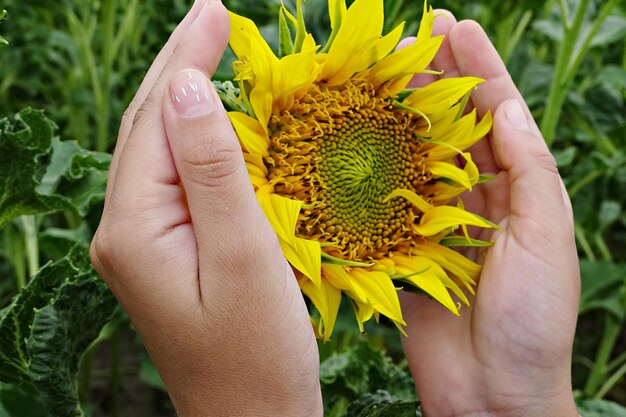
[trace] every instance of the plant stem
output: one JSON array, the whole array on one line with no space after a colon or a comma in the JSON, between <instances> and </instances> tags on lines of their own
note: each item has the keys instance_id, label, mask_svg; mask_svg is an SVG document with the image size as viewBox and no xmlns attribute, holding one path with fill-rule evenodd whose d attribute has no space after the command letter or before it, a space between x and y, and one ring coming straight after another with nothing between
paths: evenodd
<instances>
[{"instance_id":1,"label":"plant stem","mask_svg":"<svg viewBox=\"0 0 626 417\"><path fill-rule=\"evenodd\" d=\"M601 399L612 389L614 385L621 381L626 373L626 363L624 363L614 374L610 376L598 391L593 399Z\"/></svg>"},{"instance_id":2,"label":"plant stem","mask_svg":"<svg viewBox=\"0 0 626 417\"><path fill-rule=\"evenodd\" d=\"M120 370L121 364L120 360L121 356L121 340L120 329L111 335L111 364L110 368L111 372L110 387L111 392L110 411L110 417L119 417L119 397L121 382L121 375Z\"/></svg>"},{"instance_id":3,"label":"plant stem","mask_svg":"<svg viewBox=\"0 0 626 417\"><path fill-rule=\"evenodd\" d=\"M564 31L564 37L559 49L552 81L546 105L546 110L541 121L541 130L548 145L552 144L554 139L563 104L568 91L586 54L590 48L593 39L610 13L620 0L610 0L603 6L590 31L577 49L577 42L588 6L590 0L582 0L576 12L574 20L570 26L568 22L567 8L561 0L561 8Z\"/></svg>"},{"instance_id":4,"label":"plant stem","mask_svg":"<svg viewBox=\"0 0 626 417\"><path fill-rule=\"evenodd\" d=\"M594 234L594 240L598 249L601 253L602 257L605 261L612 262L613 258L610 250L607 246L605 241L600 232L598 232Z\"/></svg>"},{"instance_id":5,"label":"plant stem","mask_svg":"<svg viewBox=\"0 0 626 417\"><path fill-rule=\"evenodd\" d=\"M597 169L588 173L582 178L580 179L570 187L568 189L568 193L571 200L574 196L586 186L602 175L603 171Z\"/></svg>"},{"instance_id":6,"label":"plant stem","mask_svg":"<svg viewBox=\"0 0 626 417\"><path fill-rule=\"evenodd\" d=\"M605 320L604 334L596 355L594 366L585 386L584 392L588 398L593 398L600 392L599 387L606 374L608 363L621 329L621 321L617 320L613 315L607 314Z\"/></svg>"},{"instance_id":7,"label":"plant stem","mask_svg":"<svg viewBox=\"0 0 626 417\"><path fill-rule=\"evenodd\" d=\"M595 261L596 257L587 238L586 237L584 228L579 225L580 224L575 223L574 227L575 235L576 240L588 259L591 261Z\"/></svg>"},{"instance_id":8,"label":"plant stem","mask_svg":"<svg viewBox=\"0 0 626 417\"><path fill-rule=\"evenodd\" d=\"M549 147L553 142L563 102L569 87L565 81L565 76L568 71L568 65L576 44L576 41L580 31L589 2L589 0L581 0L580 4L576 12L574 20L570 26L568 22L567 8L561 0L561 7L563 27L563 40L558 49L555 67L546 105L546 109L541 121L540 129Z\"/></svg>"},{"instance_id":9,"label":"plant stem","mask_svg":"<svg viewBox=\"0 0 626 417\"><path fill-rule=\"evenodd\" d=\"M32 276L38 272L40 267L39 260L39 252L36 221L34 215L25 215L20 217L20 221L22 225L24 233L24 239L28 269L28 275Z\"/></svg>"},{"instance_id":10,"label":"plant stem","mask_svg":"<svg viewBox=\"0 0 626 417\"><path fill-rule=\"evenodd\" d=\"M78 390L79 398L81 403L89 403L91 396L91 387L93 364L93 359L94 353L93 349L89 349L85 351L85 352L82 358L81 357L79 376L79 383Z\"/></svg>"}]
</instances>

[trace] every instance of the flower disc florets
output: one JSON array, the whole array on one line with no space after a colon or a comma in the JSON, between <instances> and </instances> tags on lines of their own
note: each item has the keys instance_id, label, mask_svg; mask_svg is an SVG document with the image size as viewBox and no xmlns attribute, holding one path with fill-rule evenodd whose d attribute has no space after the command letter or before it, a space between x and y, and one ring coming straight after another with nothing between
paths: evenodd
<instances>
[{"instance_id":1,"label":"flower disc florets","mask_svg":"<svg viewBox=\"0 0 626 417\"><path fill-rule=\"evenodd\" d=\"M240 60L233 64L240 89L240 110L228 113L241 143L250 177L260 204L276 232L284 254L292 266L302 290L319 312L318 335L327 340L332 332L343 293L352 301L360 329L373 316L385 315L400 327L404 324L395 285L418 287L458 315L457 300L469 304L465 291L472 293L481 267L448 247L460 242L465 245L485 244L468 238L466 226L495 227L491 222L465 211L459 196L479 182L480 175L467 149L486 134L492 125L490 113L477 122L475 111L463 114L468 95L482 80L472 77L446 78L416 90L404 90L413 75L426 71L443 38L431 36L434 13L426 5L416 43L400 50L394 50L402 34L403 24L383 36L383 0L356 0L348 10L344 0L328 0L332 31L329 42L320 53L313 37L306 32L299 0L297 18L281 8L281 59L274 54L251 21L231 13L231 46ZM289 23L296 32L295 43L289 35Z\"/></svg>"},{"instance_id":2,"label":"flower disc florets","mask_svg":"<svg viewBox=\"0 0 626 417\"><path fill-rule=\"evenodd\" d=\"M269 124L270 135L269 154L265 159L269 181L274 184L274 192L279 195L299 199L307 207L300 212L296 229L298 236L329 244L322 251L339 258L365 262L385 257L391 249L409 253L411 242L420 237L413 234L413 225L419 221L420 212L404 199L386 199L395 189L407 189L420 194L432 177L424 165L425 156L420 153L421 143L414 134L418 119L415 114L395 107L392 99L376 97L373 87L364 80L349 81L340 89L314 86L287 111L271 117Z\"/></svg>"}]
</instances>

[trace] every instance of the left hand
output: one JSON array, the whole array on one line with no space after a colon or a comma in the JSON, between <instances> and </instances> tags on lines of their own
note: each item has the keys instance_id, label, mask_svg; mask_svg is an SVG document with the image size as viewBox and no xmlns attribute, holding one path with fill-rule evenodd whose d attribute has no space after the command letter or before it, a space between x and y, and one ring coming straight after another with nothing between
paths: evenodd
<instances>
[{"instance_id":1,"label":"left hand","mask_svg":"<svg viewBox=\"0 0 626 417\"><path fill-rule=\"evenodd\" d=\"M198 0L154 62L124 117L111 167L103 216L93 241L91 254L94 266L114 292L134 324L165 383L179 417L234 416L322 416L317 345L304 301L290 266L285 259L274 232L256 200L239 144L228 118L207 75L214 72L229 37L229 17L218 0Z\"/></svg>"}]
</instances>

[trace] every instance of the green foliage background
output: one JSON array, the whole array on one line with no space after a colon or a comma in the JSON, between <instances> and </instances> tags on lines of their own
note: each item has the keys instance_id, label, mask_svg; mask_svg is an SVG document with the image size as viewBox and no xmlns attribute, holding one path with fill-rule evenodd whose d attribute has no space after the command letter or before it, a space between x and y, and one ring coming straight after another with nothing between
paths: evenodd
<instances>
[{"instance_id":1,"label":"green foliage background","mask_svg":"<svg viewBox=\"0 0 626 417\"><path fill-rule=\"evenodd\" d=\"M190 5L190 0L61 0L53 5L45 0L4 0L0 7L10 12L0 27L0 157L0 417L91 416L171 416L175 415L155 370L123 312L89 265L86 249L99 220L108 165L120 118L152 61ZM452 10L459 18L474 18L486 28L536 117L557 160L574 205L583 284L578 330L574 350L574 388L583 416L626 416L626 199L626 0L555 0L450 2L435 0L431 4ZM320 345L325 404L328 416L415 416L416 400L396 332L384 326L370 326L366 335L357 335L349 314L342 315L332 342ZM225 0L229 9L253 18L276 48L278 0ZM421 7L419 1L385 0L387 30L401 20L407 20L407 34L416 33ZM307 0L306 20L321 44L327 35L326 0ZM228 80L232 55L228 51L214 78Z\"/></svg>"}]
</instances>

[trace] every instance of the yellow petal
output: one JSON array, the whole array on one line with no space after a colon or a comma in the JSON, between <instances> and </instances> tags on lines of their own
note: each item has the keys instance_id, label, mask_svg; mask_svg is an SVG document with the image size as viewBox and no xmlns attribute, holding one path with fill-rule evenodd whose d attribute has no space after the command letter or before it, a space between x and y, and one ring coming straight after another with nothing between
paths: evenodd
<instances>
[{"instance_id":1,"label":"yellow petal","mask_svg":"<svg viewBox=\"0 0 626 417\"><path fill-rule=\"evenodd\" d=\"M473 286L478 278L481 270L481 266L465 257L454 250L436 243L428 242L421 242L415 246L413 253L431 259L458 278L465 287L473 294L474 292Z\"/></svg>"},{"instance_id":2,"label":"yellow petal","mask_svg":"<svg viewBox=\"0 0 626 417\"><path fill-rule=\"evenodd\" d=\"M292 246L288 244L281 242L281 247L286 258L292 266L298 270L311 280L314 284L319 286L321 281L321 247L319 242L300 238L295 238L295 244Z\"/></svg>"},{"instance_id":3,"label":"yellow petal","mask_svg":"<svg viewBox=\"0 0 626 417\"><path fill-rule=\"evenodd\" d=\"M348 273L353 278L355 286L359 286L367 296L368 300L372 307L392 320L403 325L406 324L403 319L397 292L390 277L385 273L377 271L369 271L359 268L354 268Z\"/></svg>"},{"instance_id":4,"label":"yellow petal","mask_svg":"<svg viewBox=\"0 0 626 417\"><path fill-rule=\"evenodd\" d=\"M426 114L438 113L451 107L460 100L468 93L485 80L475 77L454 77L450 78L444 78L436 81L414 91L402 103L415 108Z\"/></svg>"},{"instance_id":5,"label":"yellow petal","mask_svg":"<svg viewBox=\"0 0 626 417\"><path fill-rule=\"evenodd\" d=\"M353 300L353 304L355 311L355 316L356 316L360 332L363 333L364 329L363 323L367 321L371 318L374 313L374 309L370 304L364 303L358 302L360 301Z\"/></svg>"},{"instance_id":6,"label":"yellow petal","mask_svg":"<svg viewBox=\"0 0 626 417\"><path fill-rule=\"evenodd\" d=\"M296 245L295 228L299 213L302 207L302 202L297 200L286 198L275 194L262 192L257 192L256 195L262 209L276 233L280 241L282 241L293 247L297 246Z\"/></svg>"},{"instance_id":7,"label":"yellow petal","mask_svg":"<svg viewBox=\"0 0 626 417\"><path fill-rule=\"evenodd\" d=\"M419 42L429 38L432 36L433 24L435 16L433 8L428 6L426 0L424 2L423 13L418 33L416 42Z\"/></svg>"},{"instance_id":8,"label":"yellow petal","mask_svg":"<svg viewBox=\"0 0 626 417\"><path fill-rule=\"evenodd\" d=\"M385 200L389 200L397 197L401 197L407 200L422 212L426 212L431 210L435 207L430 204L423 198L419 195L412 191L407 189L396 189L388 196L387 196Z\"/></svg>"},{"instance_id":9,"label":"yellow petal","mask_svg":"<svg viewBox=\"0 0 626 417\"><path fill-rule=\"evenodd\" d=\"M260 154L252 153L247 153L247 152L243 154L243 155L246 162L253 165L259 169L263 172L263 175L267 176L268 172L267 168L265 165L263 158Z\"/></svg>"},{"instance_id":10,"label":"yellow petal","mask_svg":"<svg viewBox=\"0 0 626 417\"><path fill-rule=\"evenodd\" d=\"M230 12L229 11L231 29L229 43L235 54L239 58L249 57L251 61L255 61L259 59L263 61L277 61L277 58L267 43L261 35L258 29L253 21L249 19Z\"/></svg>"},{"instance_id":11,"label":"yellow petal","mask_svg":"<svg viewBox=\"0 0 626 417\"><path fill-rule=\"evenodd\" d=\"M372 42L381 37L384 20L383 0L360 0L353 3L344 15L338 32L325 58L325 62L319 78L326 81L329 86L341 84L351 77L355 72L364 69L354 65L353 60L362 52L368 49Z\"/></svg>"},{"instance_id":12,"label":"yellow petal","mask_svg":"<svg viewBox=\"0 0 626 417\"><path fill-rule=\"evenodd\" d=\"M368 80L377 88L383 84L397 78L405 78L409 76L423 72L430 63L436 54L443 40L442 35L434 38L429 38L401 49L397 50L393 53L377 62L368 72ZM392 94L398 92L392 90ZM405 86L400 87L400 89L404 88Z\"/></svg>"},{"instance_id":13,"label":"yellow petal","mask_svg":"<svg viewBox=\"0 0 626 417\"><path fill-rule=\"evenodd\" d=\"M416 258L396 257L399 259L394 259L400 267L404 266L410 270L414 270L420 268L424 272L407 277L405 280L423 290L448 309L458 316L458 309L455 303L452 299L446 287L443 283L442 277L446 275L445 271L438 269L434 263L427 263L424 259Z\"/></svg>"},{"instance_id":14,"label":"yellow petal","mask_svg":"<svg viewBox=\"0 0 626 417\"><path fill-rule=\"evenodd\" d=\"M344 267L340 265L326 264L322 264L322 271L323 277L331 283L334 287L346 292L347 292L350 297L363 303L367 303L367 296L359 286L353 285L353 281L346 271Z\"/></svg>"},{"instance_id":15,"label":"yellow petal","mask_svg":"<svg viewBox=\"0 0 626 417\"><path fill-rule=\"evenodd\" d=\"M263 127L259 122L259 121L241 112L229 112L228 115L238 137L243 150L251 154L256 154L262 156L268 156L269 139Z\"/></svg>"},{"instance_id":16,"label":"yellow petal","mask_svg":"<svg viewBox=\"0 0 626 417\"><path fill-rule=\"evenodd\" d=\"M347 8L346 5L345 0L328 0L328 6L331 29L335 30L338 25L341 25L342 20L346 13Z\"/></svg>"},{"instance_id":17,"label":"yellow petal","mask_svg":"<svg viewBox=\"0 0 626 417\"><path fill-rule=\"evenodd\" d=\"M423 236L433 236L447 229L456 227L460 225L469 225L487 228L494 228L494 224L464 210L450 206L438 206L424 213L420 220L420 224L414 226L414 230Z\"/></svg>"},{"instance_id":18,"label":"yellow petal","mask_svg":"<svg viewBox=\"0 0 626 417\"><path fill-rule=\"evenodd\" d=\"M311 301L319 312L321 317L318 329L325 342L329 340L334 328L341 300L341 291L334 287L324 280L318 286L311 281L305 278L298 280L298 282L302 291Z\"/></svg>"},{"instance_id":19,"label":"yellow petal","mask_svg":"<svg viewBox=\"0 0 626 417\"><path fill-rule=\"evenodd\" d=\"M446 178L454 181L469 190L473 189L472 188L472 183L471 183L467 172L450 163L438 161L431 161L426 163L427 168L428 168L435 178L441 177L442 178Z\"/></svg>"}]
</instances>

